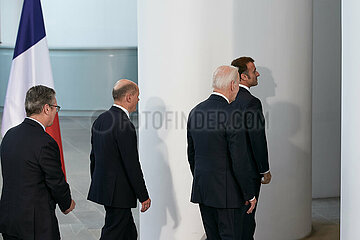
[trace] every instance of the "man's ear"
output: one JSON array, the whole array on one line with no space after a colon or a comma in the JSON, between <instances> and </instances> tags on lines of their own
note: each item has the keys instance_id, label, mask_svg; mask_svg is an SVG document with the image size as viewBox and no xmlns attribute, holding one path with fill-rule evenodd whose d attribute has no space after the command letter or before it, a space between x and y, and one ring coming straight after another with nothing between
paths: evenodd
<instances>
[{"instance_id":1,"label":"man's ear","mask_svg":"<svg viewBox=\"0 0 360 240\"><path fill-rule=\"evenodd\" d=\"M46 114L48 114L50 110L50 106L47 104L46 103L43 107L42 111Z\"/></svg>"},{"instance_id":2,"label":"man's ear","mask_svg":"<svg viewBox=\"0 0 360 240\"><path fill-rule=\"evenodd\" d=\"M126 100L126 102L130 103L131 101L131 94L126 94L125 98Z\"/></svg>"},{"instance_id":3,"label":"man's ear","mask_svg":"<svg viewBox=\"0 0 360 240\"><path fill-rule=\"evenodd\" d=\"M240 81L243 80L245 80L245 82L248 78L247 74L243 73L240 75Z\"/></svg>"},{"instance_id":4,"label":"man's ear","mask_svg":"<svg viewBox=\"0 0 360 240\"><path fill-rule=\"evenodd\" d=\"M231 87L231 91L234 91L235 87L237 83L237 81L232 81Z\"/></svg>"}]
</instances>

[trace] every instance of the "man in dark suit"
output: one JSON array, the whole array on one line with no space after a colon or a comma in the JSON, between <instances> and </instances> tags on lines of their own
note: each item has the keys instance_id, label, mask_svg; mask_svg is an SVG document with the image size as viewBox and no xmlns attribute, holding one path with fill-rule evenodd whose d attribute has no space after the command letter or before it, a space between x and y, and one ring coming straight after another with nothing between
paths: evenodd
<instances>
[{"instance_id":1,"label":"man in dark suit","mask_svg":"<svg viewBox=\"0 0 360 240\"><path fill-rule=\"evenodd\" d=\"M137 198L142 204L141 212L145 212L150 206L151 201L148 194L140 164L137 147L137 140L135 128L129 118L129 113L134 112L139 99L139 90L136 84L126 79L122 79L117 82L113 89L113 94L114 104L109 110L101 114L93 123L91 140L92 148L90 156L90 171L92 179L88 196L88 199L96 203L104 205L106 211L105 224L102 229L101 236L101 240L133 240L137 239L137 233L132 214L131 209L137 207Z\"/></svg>"},{"instance_id":2,"label":"man in dark suit","mask_svg":"<svg viewBox=\"0 0 360 240\"><path fill-rule=\"evenodd\" d=\"M256 200L259 196L261 183L266 184L270 183L271 179L271 175L269 167L267 144L265 132L265 120L263 114L261 101L250 93L250 88L254 86L258 85L258 78L260 75L255 66L253 58L248 57L241 57L232 61L231 65L237 67L240 77L240 86L238 94L233 104L235 108L239 109L242 112L246 134L246 140L247 152L249 153L249 157L254 170L258 175L256 183ZM256 207L252 214L246 215L244 219L244 223L243 240L249 240L254 239L253 237L255 230L256 223L255 222L255 215Z\"/></svg>"},{"instance_id":3,"label":"man in dark suit","mask_svg":"<svg viewBox=\"0 0 360 240\"><path fill-rule=\"evenodd\" d=\"M4 240L16 239L47 240L56 240L60 238L58 222L54 212L57 203L65 215L74 209L75 203L71 198L69 186L66 182L61 166L59 147L54 139L45 132L45 128L52 125L56 113L60 108L57 104L54 89L39 85L31 88L26 92L25 107L27 117L21 124L8 130L3 139L1 145L1 161L3 180L3 186L0 204L0 231L3 235Z\"/></svg>"},{"instance_id":4,"label":"man in dark suit","mask_svg":"<svg viewBox=\"0 0 360 240\"><path fill-rule=\"evenodd\" d=\"M189 114L187 129L188 153L188 159L193 177L193 181L191 198L191 202L199 204L201 215L208 240L241 240L242 222L243 215L251 213L255 206L256 200L252 180L249 176L248 168L244 167L249 160L245 150L244 150L240 141L245 135L241 132L234 134L234 132L229 124L231 115L230 103L234 100L239 89L239 76L236 68L229 66L220 66L215 72L213 76L213 86L214 90L208 99L197 105ZM244 205L250 203L250 207Z\"/></svg>"}]
</instances>

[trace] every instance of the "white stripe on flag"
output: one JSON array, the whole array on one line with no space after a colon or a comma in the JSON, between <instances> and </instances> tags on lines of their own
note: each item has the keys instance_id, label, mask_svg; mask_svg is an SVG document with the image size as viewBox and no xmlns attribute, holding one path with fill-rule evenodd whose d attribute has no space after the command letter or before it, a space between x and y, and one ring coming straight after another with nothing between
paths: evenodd
<instances>
[{"instance_id":1,"label":"white stripe on flag","mask_svg":"<svg viewBox=\"0 0 360 240\"><path fill-rule=\"evenodd\" d=\"M46 36L44 38L20 55L13 59L7 89L4 107L1 131L3 137L7 131L7 130L21 123L25 117L25 110L24 105L26 92L31 87L37 85L43 85L54 89L48 46Z\"/></svg>"}]
</instances>

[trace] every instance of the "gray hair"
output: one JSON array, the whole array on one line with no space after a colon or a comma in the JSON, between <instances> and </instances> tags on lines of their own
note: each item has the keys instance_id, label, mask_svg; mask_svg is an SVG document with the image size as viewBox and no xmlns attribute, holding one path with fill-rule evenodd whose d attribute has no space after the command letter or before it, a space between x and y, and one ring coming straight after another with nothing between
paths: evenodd
<instances>
[{"instance_id":1,"label":"gray hair","mask_svg":"<svg viewBox=\"0 0 360 240\"><path fill-rule=\"evenodd\" d=\"M224 90L225 89L233 82L237 80L238 74L238 68L231 66L219 66L215 71L213 75L213 80L212 87L215 89L220 89Z\"/></svg>"},{"instance_id":2,"label":"gray hair","mask_svg":"<svg viewBox=\"0 0 360 240\"><path fill-rule=\"evenodd\" d=\"M32 87L27 91L25 101L25 108L26 114L28 117L34 114L40 114L45 104L52 104L55 98L55 91L51 88L42 85L38 85Z\"/></svg>"}]
</instances>

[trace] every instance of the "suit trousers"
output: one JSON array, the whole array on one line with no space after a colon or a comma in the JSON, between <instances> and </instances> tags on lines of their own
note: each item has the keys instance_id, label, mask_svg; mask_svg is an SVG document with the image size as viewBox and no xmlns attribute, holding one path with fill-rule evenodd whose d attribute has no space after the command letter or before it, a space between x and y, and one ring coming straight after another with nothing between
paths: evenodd
<instances>
[{"instance_id":1,"label":"suit trousers","mask_svg":"<svg viewBox=\"0 0 360 240\"><path fill-rule=\"evenodd\" d=\"M105 206L106 215L105 218L105 223L102 229L100 240L137 240L137 232L135 224L133 218L132 213L130 208L117 208Z\"/></svg>"},{"instance_id":2,"label":"suit trousers","mask_svg":"<svg viewBox=\"0 0 360 240\"><path fill-rule=\"evenodd\" d=\"M245 213L245 208L215 208L207 206L201 204L199 205L205 231L207 236L207 240L241 240L241 238L243 227L242 220Z\"/></svg>"},{"instance_id":3,"label":"suit trousers","mask_svg":"<svg viewBox=\"0 0 360 240\"><path fill-rule=\"evenodd\" d=\"M257 208L257 204L256 206L252 213L250 214L245 214L243 220L243 227L242 240L254 240L254 236L256 224L255 219L255 213ZM259 179L256 186L256 196L257 201L259 200L259 196L261 183L261 178L259 178ZM251 207L250 206L249 204L247 208Z\"/></svg>"},{"instance_id":4,"label":"suit trousers","mask_svg":"<svg viewBox=\"0 0 360 240\"><path fill-rule=\"evenodd\" d=\"M4 240L21 240L21 239L16 237L10 236L6 234L3 233L2 236Z\"/></svg>"}]
</instances>

